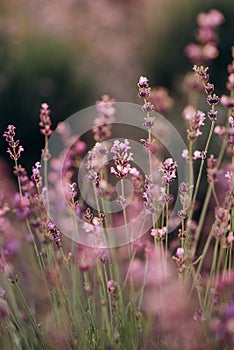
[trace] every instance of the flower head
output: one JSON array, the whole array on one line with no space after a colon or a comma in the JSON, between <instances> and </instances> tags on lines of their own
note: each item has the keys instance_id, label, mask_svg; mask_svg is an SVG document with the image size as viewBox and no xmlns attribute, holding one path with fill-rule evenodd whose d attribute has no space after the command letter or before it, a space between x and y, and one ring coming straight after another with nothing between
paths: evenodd
<instances>
[{"instance_id":1,"label":"flower head","mask_svg":"<svg viewBox=\"0 0 234 350\"><path fill-rule=\"evenodd\" d=\"M114 104L115 104L115 100L111 98L107 95L103 95L101 100L97 101L96 104L96 108L98 113L98 117L94 119L94 125L92 129L93 135L95 141L102 141L107 138L110 137L111 133L112 123L114 120L115 109Z\"/></svg>"},{"instance_id":2,"label":"flower head","mask_svg":"<svg viewBox=\"0 0 234 350\"><path fill-rule=\"evenodd\" d=\"M151 90L149 86L149 81L147 77L141 76L139 79L138 83L137 85L139 89L138 96L144 99L145 99L150 96L150 90Z\"/></svg>"},{"instance_id":3,"label":"flower head","mask_svg":"<svg viewBox=\"0 0 234 350\"><path fill-rule=\"evenodd\" d=\"M93 148L93 149L88 152L87 161L85 165L85 166L88 171L87 179L91 181L97 181L98 179L98 172L101 167L107 162L108 147L104 144L106 143L101 143L97 142Z\"/></svg>"},{"instance_id":4,"label":"flower head","mask_svg":"<svg viewBox=\"0 0 234 350\"><path fill-rule=\"evenodd\" d=\"M24 148L20 145L19 144L19 140L15 140L15 126L11 125L8 125L7 130L8 131L5 131L3 135L5 137L7 144L8 142L9 148L7 149L7 153L9 153L11 159L15 160L16 161L20 158L21 154L24 150Z\"/></svg>"},{"instance_id":5,"label":"flower head","mask_svg":"<svg viewBox=\"0 0 234 350\"><path fill-rule=\"evenodd\" d=\"M129 163L133 158L133 154L128 152L131 148L127 139L125 139L124 142L120 142L119 140L115 140L111 149L111 151L114 155L113 157L115 164L115 168L111 166L111 173L115 173L116 177L121 179L125 178L129 174L131 170L131 166Z\"/></svg>"},{"instance_id":6,"label":"flower head","mask_svg":"<svg viewBox=\"0 0 234 350\"><path fill-rule=\"evenodd\" d=\"M160 166L160 170L163 174L163 179L165 184L169 184L173 183L176 178L176 173L177 163L171 158L167 158Z\"/></svg>"},{"instance_id":7,"label":"flower head","mask_svg":"<svg viewBox=\"0 0 234 350\"><path fill-rule=\"evenodd\" d=\"M40 115L40 120L39 124L41 133L42 134L46 136L50 136L52 134L51 125L50 111L49 106L47 103L43 103L41 104Z\"/></svg>"}]
</instances>

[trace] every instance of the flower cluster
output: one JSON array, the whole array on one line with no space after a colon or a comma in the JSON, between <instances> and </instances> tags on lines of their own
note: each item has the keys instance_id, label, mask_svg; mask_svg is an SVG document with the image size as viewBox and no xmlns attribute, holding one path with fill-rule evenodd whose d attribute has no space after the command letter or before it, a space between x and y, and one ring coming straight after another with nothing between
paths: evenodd
<instances>
[{"instance_id":1,"label":"flower cluster","mask_svg":"<svg viewBox=\"0 0 234 350\"><path fill-rule=\"evenodd\" d=\"M167 230L165 226L161 228L151 229L151 233L150 231L151 236L152 236L158 241L160 241L164 239L166 235L166 232Z\"/></svg>"},{"instance_id":2,"label":"flower cluster","mask_svg":"<svg viewBox=\"0 0 234 350\"><path fill-rule=\"evenodd\" d=\"M15 142L15 126L11 125L8 125L7 130L8 131L5 131L3 135L6 139L7 144L8 142L9 148L7 149L7 153L9 153L11 159L15 160L16 161L20 158L21 154L24 150L24 148L20 145L19 144L19 140L16 140Z\"/></svg>"},{"instance_id":3,"label":"flower cluster","mask_svg":"<svg viewBox=\"0 0 234 350\"><path fill-rule=\"evenodd\" d=\"M233 348L234 344L233 334L234 326L234 304L233 300L228 304L226 304L219 310L218 317L213 318L211 326L211 329L215 337L216 338L220 348Z\"/></svg>"},{"instance_id":4,"label":"flower cluster","mask_svg":"<svg viewBox=\"0 0 234 350\"><path fill-rule=\"evenodd\" d=\"M100 217L99 218L94 216L91 212L90 208L87 208L84 215L83 220L83 224L82 226L85 232L88 234L90 241L98 246L101 242L102 228L102 221L105 217L105 215L104 213L100 213Z\"/></svg>"},{"instance_id":5,"label":"flower cluster","mask_svg":"<svg viewBox=\"0 0 234 350\"><path fill-rule=\"evenodd\" d=\"M108 254L106 249L100 249L98 253L98 257L101 262L101 263L106 264L108 261Z\"/></svg>"},{"instance_id":6,"label":"flower cluster","mask_svg":"<svg viewBox=\"0 0 234 350\"><path fill-rule=\"evenodd\" d=\"M19 218L29 218L30 214L31 216L32 211L30 208L31 204L29 198L25 196L21 197L19 193L16 193L14 196L13 200L14 206L14 210L13 210Z\"/></svg>"},{"instance_id":7,"label":"flower cluster","mask_svg":"<svg viewBox=\"0 0 234 350\"><path fill-rule=\"evenodd\" d=\"M68 184L68 190L70 199L74 199L76 197L77 193L76 189L77 185L75 182L71 184Z\"/></svg>"},{"instance_id":8,"label":"flower cluster","mask_svg":"<svg viewBox=\"0 0 234 350\"><path fill-rule=\"evenodd\" d=\"M196 36L197 44L191 43L185 48L185 52L187 56L191 61L193 63L202 64L206 64L214 59L218 56L219 52L217 46L218 41L218 37L215 32L218 27L223 23L224 17L220 11L212 9L207 13L200 13L197 17L198 30Z\"/></svg>"},{"instance_id":9,"label":"flower cluster","mask_svg":"<svg viewBox=\"0 0 234 350\"><path fill-rule=\"evenodd\" d=\"M51 221L49 221L47 225L47 228L48 232L47 230L48 235L52 241L54 241L57 247L60 248L62 246L61 237L61 233Z\"/></svg>"},{"instance_id":10,"label":"flower cluster","mask_svg":"<svg viewBox=\"0 0 234 350\"><path fill-rule=\"evenodd\" d=\"M85 166L88 172L87 179L90 181L96 182L98 185L99 181L98 172L106 163L108 159L107 160L108 150L107 145L104 144L106 143L101 143L97 142L93 148L93 149L88 152L87 159Z\"/></svg>"},{"instance_id":11,"label":"flower cluster","mask_svg":"<svg viewBox=\"0 0 234 350\"><path fill-rule=\"evenodd\" d=\"M50 115L50 111L49 107L47 103L43 103L41 104L40 115L40 123L39 121L40 130L41 134L47 136L47 137L51 135L52 134L51 125L52 125Z\"/></svg>"},{"instance_id":12,"label":"flower cluster","mask_svg":"<svg viewBox=\"0 0 234 350\"><path fill-rule=\"evenodd\" d=\"M95 141L102 141L106 139L111 136L112 122L113 124L115 111L114 103L115 105L115 100L111 98L107 95L103 95L101 100L96 102L96 108L98 113L98 117L94 119L94 125L92 129L93 135Z\"/></svg>"},{"instance_id":13,"label":"flower cluster","mask_svg":"<svg viewBox=\"0 0 234 350\"><path fill-rule=\"evenodd\" d=\"M179 210L178 214L181 219L185 219L187 217L189 208L190 206L191 198L191 194L193 187L194 186L187 184L189 183L182 182L179 187L180 199L180 201L182 205L182 209L180 210Z\"/></svg>"},{"instance_id":14,"label":"flower cluster","mask_svg":"<svg viewBox=\"0 0 234 350\"><path fill-rule=\"evenodd\" d=\"M141 76L138 83L139 95L142 99L144 118L144 134L148 132L148 140L141 140L149 154L134 168L135 151L129 139L117 139L112 143L108 140L115 111L114 101L106 95L96 104L98 115L94 123L93 134L95 146L83 157L87 144L80 140L65 123L61 124L58 131L65 149L49 162L48 180L51 186L42 188L41 164L37 161L32 168L31 178L18 162L22 150L15 138L15 127L10 125L4 135L9 145L8 153L15 160L14 173L18 177L18 193L13 185L9 190L7 182L0 182L0 332L0 349L45 349L53 347L78 349L157 349L188 349L233 348L234 316L233 294L234 280L233 246L234 242L234 216L233 161L224 157L225 146L229 155L234 156L234 105L231 97L224 103L228 108L226 127L218 126L216 130L224 140L219 152L215 148L215 156L209 153L217 113L215 109L218 99L209 80L208 67L195 66L194 70L205 93L209 105L210 131L201 142L205 145L203 152L192 148L198 139L205 121L205 115L197 106L199 100L197 90L193 96L189 95L189 104L184 110L184 118L187 123L188 148L182 154L192 165L185 172L190 182L181 182L177 176L185 162L162 156L166 146L165 122L157 124L157 135L162 135L161 146L151 130L155 123L152 110L166 113L171 102L164 90L150 90L148 78ZM199 42L204 49L207 42L216 44L213 31L221 21L218 10L199 15ZM44 161L49 154L50 112L47 104L42 104L40 128L45 140ZM51 220L56 212L56 218L61 219L61 227L71 233L71 239L62 238L62 233ZM234 89L234 59L229 71L228 88L232 93ZM85 192L74 182L78 175L82 176L84 170L90 183L86 184L84 179L79 185L85 184ZM40 286L43 280L45 293L38 293L37 288L26 289L27 285ZM114 187L119 178L122 192L117 199ZM72 214L72 221L63 207L64 193L67 200L66 207ZM32 307L40 304L42 299L47 307L42 310ZM0 167L1 179L10 178ZM144 159L149 166L149 175L144 174L145 168ZM123 237L128 239L128 246L121 246ZM178 198L174 207L171 203L176 193ZM207 171L208 185L203 183ZM202 159L198 165L191 160ZM54 200L55 206L48 202L49 198ZM129 181L123 181L127 176L132 182L132 187ZM116 202L122 210L115 210ZM193 170L196 175L193 188ZM46 161L43 172L47 172ZM86 206L91 202L93 209Z\"/></svg>"},{"instance_id":15,"label":"flower cluster","mask_svg":"<svg viewBox=\"0 0 234 350\"><path fill-rule=\"evenodd\" d=\"M202 135L202 132L200 131L200 127L204 125L205 117L205 113L201 111L196 111L193 106L188 106L184 109L183 114L183 115L185 119L188 123L189 125L189 129L187 129L187 134L188 140L192 142L196 141L199 136Z\"/></svg>"},{"instance_id":16,"label":"flower cluster","mask_svg":"<svg viewBox=\"0 0 234 350\"><path fill-rule=\"evenodd\" d=\"M185 270L186 266L186 258L185 251L183 247L178 247L176 251L176 252L175 256L172 257L175 261L177 265L177 271L178 273L182 273Z\"/></svg>"},{"instance_id":17,"label":"flower cluster","mask_svg":"<svg viewBox=\"0 0 234 350\"><path fill-rule=\"evenodd\" d=\"M34 182L37 188L39 189L41 187L42 183L42 177L40 173L41 164L40 162L36 162L34 166L32 168L32 173L31 178Z\"/></svg>"},{"instance_id":18,"label":"flower cluster","mask_svg":"<svg viewBox=\"0 0 234 350\"><path fill-rule=\"evenodd\" d=\"M174 182L176 178L176 172L177 164L172 158L168 158L163 162L162 162L160 166L160 170L163 174L163 178L164 184L166 184L168 185Z\"/></svg>"},{"instance_id":19,"label":"flower cluster","mask_svg":"<svg viewBox=\"0 0 234 350\"><path fill-rule=\"evenodd\" d=\"M172 108L173 104L173 100L169 95L169 93L167 89L163 87L158 87L156 88L152 88L151 93L150 91L150 96L148 97L148 101L151 102L155 111L164 115L168 113L168 111Z\"/></svg>"},{"instance_id":20,"label":"flower cluster","mask_svg":"<svg viewBox=\"0 0 234 350\"><path fill-rule=\"evenodd\" d=\"M115 311L117 307L117 303L116 302L118 298L118 285L116 281L112 280L108 280L107 283L107 291L109 295L110 293L111 301L111 305L110 305L113 311Z\"/></svg>"},{"instance_id":21,"label":"flower cluster","mask_svg":"<svg viewBox=\"0 0 234 350\"><path fill-rule=\"evenodd\" d=\"M150 91L151 89L149 85L149 81L147 77L141 76L138 81L137 85L139 89L138 94L138 96L145 100L150 96Z\"/></svg>"},{"instance_id":22,"label":"flower cluster","mask_svg":"<svg viewBox=\"0 0 234 350\"><path fill-rule=\"evenodd\" d=\"M141 76L137 84L138 88L138 96L143 99L144 102L142 108L143 112L146 113L146 117L144 119L144 124L143 122L144 127L145 127L150 130L150 129L154 127L155 123L155 117L151 116L150 113L151 112L154 110L154 106L148 99L150 95L151 88L149 86L149 82L147 77Z\"/></svg>"},{"instance_id":23,"label":"flower cluster","mask_svg":"<svg viewBox=\"0 0 234 350\"><path fill-rule=\"evenodd\" d=\"M218 173L219 173L216 167L217 163L217 159L213 157L215 156L212 154L207 160L207 179L208 183L213 183L218 181Z\"/></svg>"},{"instance_id":24,"label":"flower cluster","mask_svg":"<svg viewBox=\"0 0 234 350\"><path fill-rule=\"evenodd\" d=\"M220 206L215 208L215 219L216 221L214 225L213 233L214 237L216 237L225 236L229 231L229 227L228 223L230 219L230 214L228 209L224 207L225 205L224 206Z\"/></svg>"},{"instance_id":25,"label":"flower cluster","mask_svg":"<svg viewBox=\"0 0 234 350\"><path fill-rule=\"evenodd\" d=\"M206 86L209 82L209 76L208 72L209 68L207 67L194 65L193 68L194 71L196 76L203 85L204 86Z\"/></svg>"},{"instance_id":26,"label":"flower cluster","mask_svg":"<svg viewBox=\"0 0 234 350\"><path fill-rule=\"evenodd\" d=\"M161 209L162 207L165 203L166 199L165 188L157 185L153 183L152 178L146 175L145 176L145 182L144 187L145 191L143 193L144 205L147 210L151 213L155 213L157 209Z\"/></svg>"},{"instance_id":27,"label":"flower cluster","mask_svg":"<svg viewBox=\"0 0 234 350\"><path fill-rule=\"evenodd\" d=\"M215 106L219 103L220 99L214 92L214 85L209 82L209 80L208 67L198 66L194 65L193 69L195 73L195 74L203 85L206 93L207 95L207 102L211 107L210 111L208 112L208 116L211 121L216 121L218 112L215 110Z\"/></svg>"},{"instance_id":28,"label":"flower cluster","mask_svg":"<svg viewBox=\"0 0 234 350\"><path fill-rule=\"evenodd\" d=\"M127 177L127 176L131 171L131 166L128 162L133 161L132 152L128 153L128 152L131 148L127 139L125 139L124 142L120 142L119 140L115 140L111 149L111 151L114 155L113 157L115 164L115 168L111 166L111 173L115 174L117 178L122 179Z\"/></svg>"},{"instance_id":29,"label":"flower cluster","mask_svg":"<svg viewBox=\"0 0 234 350\"><path fill-rule=\"evenodd\" d=\"M15 166L14 174L19 180L20 188L22 192L22 195L26 197L30 197L31 194L34 187L33 183L28 177L26 169L20 165L16 167Z\"/></svg>"}]
</instances>

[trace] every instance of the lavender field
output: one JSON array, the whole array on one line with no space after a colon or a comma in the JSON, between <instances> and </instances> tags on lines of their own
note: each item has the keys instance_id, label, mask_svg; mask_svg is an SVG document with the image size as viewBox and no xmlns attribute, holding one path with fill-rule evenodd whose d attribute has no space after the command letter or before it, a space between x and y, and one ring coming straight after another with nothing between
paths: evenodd
<instances>
[{"instance_id":1,"label":"lavender field","mask_svg":"<svg viewBox=\"0 0 234 350\"><path fill-rule=\"evenodd\" d=\"M76 33L83 33L76 42L67 46L68 52L52 59L56 74L38 79L28 69L37 61L37 55L28 59L23 76L10 75L14 66L11 58L0 76L0 109L12 111L16 108L26 117L5 116L1 141L0 179L0 349L5 350L90 350L173 350L234 349L234 263L233 259L234 199L234 46L225 51L229 64L221 69L218 64L222 63L224 29L229 20L220 10L212 8L195 14L194 21L196 28L181 53L187 63L187 73L172 60L170 68L176 79L165 85L153 83L160 69L148 73L140 60L133 60L145 35L150 39L151 22L150 10L156 6L147 1L149 25L144 35L139 27L140 8L126 1L123 16L117 4L112 7L102 0L98 6L68 1L62 10L53 2L43 5L35 19L35 32L55 27L54 38L72 42ZM27 43L32 18L23 23L16 3L11 9L5 1L1 11L6 17L8 40L11 35L21 43L15 46L15 62L23 57L22 36ZM95 29L92 25L86 30L86 19L94 20L111 29L114 22L120 31L117 43L95 41ZM79 80L69 60L77 50L84 51L77 69ZM129 24L139 41L131 40L129 32L124 39L128 13L134 14L137 20L129 19ZM93 73L86 77L89 63L96 56ZM7 87L17 82L20 88L7 95ZM106 54L110 67L100 62ZM65 88L60 90L60 72ZM34 13L33 1L27 11ZM22 102L15 106L18 96ZM10 18L14 8L17 14ZM13 27L12 18L18 19Z\"/></svg>"}]
</instances>

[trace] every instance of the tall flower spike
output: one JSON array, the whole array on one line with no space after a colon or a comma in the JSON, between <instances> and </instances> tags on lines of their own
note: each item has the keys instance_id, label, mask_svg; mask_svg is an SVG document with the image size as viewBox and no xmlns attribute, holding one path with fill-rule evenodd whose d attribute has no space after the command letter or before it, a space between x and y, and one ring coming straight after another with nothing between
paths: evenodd
<instances>
[{"instance_id":1,"label":"tall flower spike","mask_svg":"<svg viewBox=\"0 0 234 350\"><path fill-rule=\"evenodd\" d=\"M196 76L203 85L206 93L207 95L207 103L211 106L211 110L208 112L208 116L211 121L216 121L218 112L215 110L215 106L220 102L220 98L214 93L214 85L209 82L209 80L208 67L198 66L194 65L193 69L195 73Z\"/></svg>"},{"instance_id":2,"label":"tall flower spike","mask_svg":"<svg viewBox=\"0 0 234 350\"><path fill-rule=\"evenodd\" d=\"M15 160L16 161L20 158L21 154L24 150L24 148L20 145L19 144L19 140L16 140L15 142L15 126L11 125L8 125L7 130L8 131L5 131L3 135L6 139L7 144L8 142L9 148L7 149L7 153L9 153L11 159Z\"/></svg>"},{"instance_id":3,"label":"tall flower spike","mask_svg":"<svg viewBox=\"0 0 234 350\"><path fill-rule=\"evenodd\" d=\"M137 85L139 89L138 96L144 99L148 98L150 96L150 92L151 88L149 86L149 81L147 77L141 76L139 79L138 83Z\"/></svg>"},{"instance_id":4,"label":"tall flower spike","mask_svg":"<svg viewBox=\"0 0 234 350\"><path fill-rule=\"evenodd\" d=\"M88 152L87 161L85 165L85 166L88 171L87 179L91 181L97 181L98 175L98 171L104 166L107 161L108 147L104 144L106 143L101 143L97 142L93 148L93 149Z\"/></svg>"},{"instance_id":5,"label":"tall flower spike","mask_svg":"<svg viewBox=\"0 0 234 350\"><path fill-rule=\"evenodd\" d=\"M42 134L46 136L50 136L52 133L51 126L50 111L49 106L47 103L43 103L41 104L40 115L40 120L39 124L41 133Z\"/></svg>"},{"instance_id":6,"label":"tall flower spike","mask_svg":"<svg viewBox=\"0 0 234 350\"><path fill-rule=\"evenodd\" d=\"M134 154L128 152L131 148L127 139L126 138L124 142L120 142L119 140L115 140L111 149L111 152L114 154L113 159L114 159L116 168L112 167L111 168L111 173L115 174L117 178L123 179L123 178L127 177L127 176L131 170L131 166L129 163L132 159L133 161L132 155Z\"/></svg>"},{"instance_id":7,"label":"tall flower spike","mask_svg":"<svg viewBox=\"0 0 234 350\"><path fill-rule=\"evenodd\" d=\"M212 61L218 56L219 52L217 46L218 41L218 37L215 31L216 31L217 27L221 25L224 21L224 17L220 11L212 9L206 13L202 12L197 16L197 20L198 28L196 38L198 43L191 43L185 47L185 52L190 61L194 63L201 64L206 64Z\"/></svg>"},{"instance_id":8,"label":"tall flower spike","mask_svg":"<svg viewBox=\"0 0 234 350\"><path fill-rule=\"evenodd\" d=\"M101 100L97 101L96 104L96 109L98 113L98 117L94 119L94 125L92 129L93 135L95 141L102 141L106 139L111 136L112 123L114 120L115 109L114 104L115 104L115 100L107 95L103 95Z\"/></svg>"},{"instance_id":9,"label":"tall flower spike","mask_svg":"<svg viewBox=\"0 0 234 350\"><path fill-rule=\"evenodd\" d=\"M40 162L36 162L35 164L36 165L32 167L32 174L31 178L34 182L37 188L40 188L42 184L42 178L40 172L41 164Z\"/></svg>"},{"instance_id":10,"label":"tall flower spike","mask_svg":"<svg viewBox=\"0 0 234 350\"><path fill-rule=\"evenodd\" d=\"M161 164L160 169L163 174L163 179L165 184L169 184L173 183L176 178L176 172L177 164L172 158L168 158L162 163Z\"/></svg>"},{"instance_id":11,"label":"tall flower spike","mask_svg":"<svg viewBox=\"0 0 234 350\"><path fill-rule=\"evenodd\" d=\"M187 130L187 134L188 140L193 142L203 133L200 131L200 127L204 125L205 117L205 113L204 113L201 111L196 111L192 106L188 106L184 109L183 114L184 118L189 124L189 129Z\"/></svg>"}]
</instances>

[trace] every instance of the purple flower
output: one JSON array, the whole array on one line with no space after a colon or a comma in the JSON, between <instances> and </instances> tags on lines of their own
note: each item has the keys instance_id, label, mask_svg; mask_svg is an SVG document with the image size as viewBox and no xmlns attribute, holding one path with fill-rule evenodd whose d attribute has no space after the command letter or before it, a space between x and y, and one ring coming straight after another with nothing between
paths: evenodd
<instances>
[{"instance_id":1,"label":"purple flower","mask_svg":"<svg viewBox=\"0 0 234 350\"><path fill-rule=\"evenodd\" d=\"M163 174L163 179L165 184L169 184L173 183L176 178L176 172L177 164L172 158L168 158L162 163L161 164L159 169Z\"/></svg>"},{"instance_id":2,"label":"purple flower","mask_svg":"<svg viewBox=\"0 0 234 350\"><path fill-rule=\"evenodd\" d=\"M155 123L155 117L151 117L149 116L145 118L144 117L144 121L143 126L147 128L148 129L150 129L154 127Z\"/></svg>"},{"instance_id":3,"label":"purple flower","mask_svg":"<svg viewBox=\"0 0 234 350\"><path fill-rule=\"evenodd\" d=\"M21 197L19 193L16 193L14 196L13 200L14 206L15 207L14 210L19 218L28 218L32 211L30 208L30 202L28 198L26 197Z\"/></svg>"},{"instance_id":4,"label":"purple flower","mask_svg":"<svg viewBox=\"0 0 234 350\"><path fill-rule=\"evenodd\" d=\"M15 160L16 161L20 158L21 154L24 150L24 148L20 145L19 144L19 140L16 140L15 142L15 126L11 125L8 125L7 130L8 131L5 131L3 135L6 139L7 144L8 142L9 148L7 149L7 153L9 153L11 159Z\"/></svg>"},{"instance_id":5,"label":"purple flower","mask_svg":"<svg viewBox=\"0 0 234 350\"><path fill-rule=\"evenodd\" d=\"M33 188L34 190L34 185L32 181L29 179L26 171L25 168L20 165L16 168L16 166L13 173L18 177L20 184L22 192L22 193L25 197L29 197L32 192Z\"/></svg>"},{"instance_id":6,"label":"purple flower","mask_svg":"<svg viewBox=\"0 0 234 350\"><path fill-rule=\"evenodd\" d=\"M215 218L218 223L222 223L227 221L229 217L229 213L228 210L222 207L216 207L215 210Z\"/></svg>"},{"instance_id":7,"label":"purple flower","mask_svg":"<svg viewBox=\"0 0 234 350\"><path fill-rule=\"evenodd\" d=\"M223 14L219 11L215 9L211 9L208 13L203 13L205 12L200 13L197 17L197 22L199 26L204 27L216 28L224 22L224 18Z\"/></svg>"},{"instance_id":8,"label":"purple flower","mask_svg":"<svg viewBox=\"0 0 234 350\"><path fill-rule=\"evenodd\" d=\"M47 230L50 237L52 241L54 241L57 247L60 248L62 246L61 237L61 233L59 229L57 229L55 225L50 221L47 224Z\"/></svg>"},{"instance_id":9,"label":"purple flower","mask_svg":"<svg viewBox=\"0 0 234 350\"><path fill-rule=\"evenodd\" d=\"M114 115L115 114L115 110L114 106L115 102L115 99L111 99L108 95L103 95L102 98L102 100L97 101L96 104L96 108L100 115L101 114L104 118L108 119Z\"/></svg>"},{"instance_id":10,"label":"purple flower","mask_svg":"<svg viewBox=\"0 0 234 350\"><path fill-rule=\"evenodd\" d=\"M162 227L161 229L157 228L158 229L151 229L151 236L152 236L158 239L164 239L164 238L166 234L166 227Z\"/></svg>"},{"instance_id":11,"label":"purple flower","mask_svg":"<svg viewBox=\"0 0 234 350\"><path fill-rule=\"evenodd\" d=\"M104 264L107 263L108 260L108 256L105 249L100 249L98 256L100 261Z\"/></svg>"},{"instance_id":12,"label":"purple flower","mask_svg":"<svg viewBox=\"0 0 234 350\"><path fill-rule=\"evenodd\" d=\"M211 110L208 112L208 116L210 120L215 121L217 120L218 111L215 111Z\"/></svg>"},{"instance_id":13,"label":"purple flower","mask_svg":"<svg viewBox=\"0 0 234 350\"><path fill-rule=\"evenodd\" d=\"M187 121L188 121L189 125L189 129L187 130L188 138L190 141L194 141L197 140L198 136L202 135L202 132L200 131L200 127L204 125L205 117L205 113L199 110L196 112L194 108L192 106L188 106L184 109L183 114L184 116Z\"/></svg>"},{"instance_id":14,"label":"purple flower","mask_svg":"<svg viewBox=\"0 0 234 350\"><path fill-rule=\"evenodd\" d=\"M139 79L138 83L137 85L139 89L138 96L144 99L145 99L150 96L150 90L148 78L146 77L141 76Z\"/></svg>"},{"instance_id":15,"label":"purple flower","mask_svg":"<svg viewBox=\"0 0 234 350\"><path fill-rule=\"evenodd\" d=\"M127 199L122 196L118 196L120 197L116 200L117 204L123 208L125 208L128 202Z\"/></svg>"},{"instance_id":16,"label":"purple flower","mask_svg":"<svg viewBox=\"0 0 234 350\"><path fill-rule=\"evenodd\" d=\"M157 185L153 183L152 178L146 175L145 176L145 190L143 193L144 205L147 210L151 213L155 213L157 205L160 206L164 205L165 201L166 201L165 194L165 189L164 187L160 187Z\"/></svg>"},{"instance_id":17,"label":"purple flower","mask_svg":"<svg viewBox=\"0 0 234 350\"><path fill-rule=\"evenodd\" d=\"M114 155L113 157L115 164L115 168L111 166L111 173L115 173L116 177L121 179L125 178L129 174L131 170L131 166L129 163L132 159L133 161L132 155L134 154L128 152L131 148L127 139L125 139L124 142L120 142L119 140L115 140L111 149L111 151Z\"/></svg>"},{"instance_id":18,"label":"purple flower","mask_svg":"<svg viewBox=\"0 0 234 350\"><path fill-rule=\"evenodd\" d=\"M77 194L77 193L76 189L77 185L76 183L71 183L73 184L68 184L68 190L70 197L71 198L75 198Z\"/></svg>"},{"instance_id":19,"label":"purple flower","mask_svg":"<svg viewBox=\"0 0 234 350\"><path fill-rule=\"evenodd\" d=\"M193 62L199 64L206 64L217 57L219 53L217 47L218 37L215 31L218 26L222 23L224 19L223 15L219 11L215 10L211 10L207 13L203 13L205 12L200 13L197 17L198 28L196 36L197 44L191 43L185 48L185 52L189 59Z\"/></svg>"},{"instance_id":20,"label":"purple flower","mask_svg":"<svg viewBox=\"0 0 234 350\"><path fill-rule=\"evenodd\" d=\"M232 128L234 128L234 118L232 114L229 118L229 123Z\"/></svg>"},{"instance_id":21,"label":"purple flower","mask_svg":"<svg viewBox=\"0 0 234 350\"><path fill-rule=\"evenodd\" d=\"M137 86L140 88L148 88L149 86L149 81L147 77L141 76L139 79Z\"/></svg>"},{"instance_id":22,"label":"purple flower","mask_svg":"<svg viewBox=\"0 0 234 350\"><path fill-rule=\"evenodd\" d=\"M107 138L111 136L112 121L113 122L114 121L115 107L114 109L115 100L110 98L108 95L103 95L101 100L96 102L96 108L98 113L98 117L94 119L94 125L92 129L95 141L102 141Z\"/></svg>"},{"instance_id":23,"label":"purple flower","mask_svg":"<svg viewBox=\"0 0 234 350\"><path fill-rule=\"evenodd\" d=\"M49 106L47 103L43 103L41 104L40 115L40 120L39 124L41 133L42 134L48 137L49 136L52 134L51 126L50 111Z\"/></svg>"},{"instance_id":24,"label":"purple flower","mask_svg":"<svg viewBox=\"0 0 234 350\"><path fill-rule=\"evenodd\" d=\"M115 281L111 280L110 279L107 283L107 291L111 294L115 294L117 291L117 285Z\"/></svg>"},{"instance_id":25,"label":"purple flower","mask_svg":"<svg viewBox=\"0 0 234 350\"><path fill-rule=\"evenodd\" d=\"M229 75L228 80L228 81L226 85L228 90L232 91L233 89L234 91L234 74L233 72Z\"/></svg>"},{"instance_id":26,"label":"purple flower","mask_svg":"<svg viewBox=\"0 0 234 350\"><path fill-rule=\"evenodd\" d=\"M203 84L207 85L207 84L209 80L209 74L207 73L209 69L208 67L194 65L193 69L195 73L195 74L198 78Z\"/></svg>"},{"instance_id":27,"label":"purple flower","mask_svg":"<svg viewBox=\"0 0 234 350\"><path fill-rule=\"evenodd\" d=\"M207 100L208 104L213 105L215 105L219 103L220 99L216 94L210 94L209 96L208 94Z\"/></svg>"},{"instance_id":28,"label":"purple flower","mask_svg":"<svg viewBox=\"0 0 234 350\"><path fill-rule=\"evenodd\" d=\"M91 181L96 182L98 179L98 172L101 167L104 166L107 161L108 148L106 147L105 143L101 143L97 142L91 151L88 152L87 161L85 165L85 166L88 171L87 179Z\"/></svg>"},{"instance_id":29,"label":"purple flower","mask_svg":"<svg viewBox=\"0 0 234 350\"><path fill-rule=\"evenodd\" d=\"M146 113L150 112L154 110L154 105L150 102L146 102L142 107L143 112L147 112Z\"/></svg>"},{"instance_id":30,"label":"purple flower","mask_svg":"<svg viewBox=\"0 0 234 350\"><path fill-rule=\"evenodd\" d=\"M205 90L207 94L210 94L214 92L214 84L209 83L205 86Z\"/></svg>"},{"instance_id":31,"label":"purple flower","mask_svg":"<svg viewBox=\"0 0 234 350\"><path fill-rule=\"evenodd\" d=\"M222 105L228 108L234 108L234 99L226 95L222 95L220 101Z\"/></svg>"},{"instance_id":32,"label":"purple flower","mask_svg":"<svg viewBox=\"0 0 234 350\"><path fill-rule=\"evenodd\" d=\"M176 251L176 256L180 259L182 259L184 254L184 248L180 247L178 247Z\"/></svg>"},{"instance_id":33,"label":"purple flower","mask_svg":"<svg viewBox=\"0 0 234 350\"><path fill-rule=\"evenodd\" d=\"M180 194L181 193L185 194L189 193L193 186L190 186L188 183L182 182L179 187Z\"/></svg>"},{"instance_id":34,"label":"purple flower","mask_svg":"<svg viewBox=\"0 0 234 350\"><path fill-rule=\"evenodd\" d=\"M42 183L42 178L40 174L40 170L41 166L40 162L36 162L35 164L36 165L32 167L32 174L31 178L34 182L38 188L41 187Z\"/></svg>"}]
</instances>

